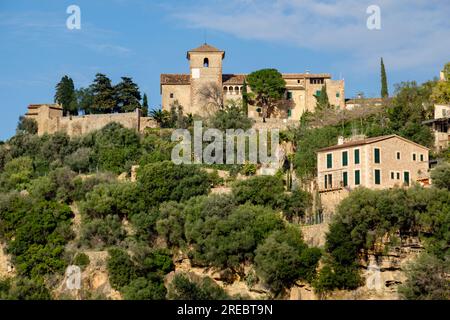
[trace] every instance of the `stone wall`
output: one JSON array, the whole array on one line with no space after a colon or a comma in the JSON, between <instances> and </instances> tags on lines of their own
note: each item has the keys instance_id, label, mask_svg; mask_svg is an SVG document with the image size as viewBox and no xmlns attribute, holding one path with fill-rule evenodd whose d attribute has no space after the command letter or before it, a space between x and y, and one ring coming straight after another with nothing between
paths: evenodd
<instances>
[{"instance_id":1,"label":"stone wall","mask_svg":"<svg viewBox=\"0 0 450 320\"><path fill-rule=\"evenodd\" d=\"M58 132L64 132L71 136L76 136L83 135L102 128L108 124L113 122L118 123L126 128L133 129L140 132L147 128L155 128L159 126L152 118L146 117L142 117L139 109L135 112L110 114L99 114L76 116L70 116L62 117L62 109L49 105L33 105L29 107L29 111L26 116L30 118L35 119L38 125L38 134L42 135L46 133L51 134Z\"/></svg>"}]
</instances>

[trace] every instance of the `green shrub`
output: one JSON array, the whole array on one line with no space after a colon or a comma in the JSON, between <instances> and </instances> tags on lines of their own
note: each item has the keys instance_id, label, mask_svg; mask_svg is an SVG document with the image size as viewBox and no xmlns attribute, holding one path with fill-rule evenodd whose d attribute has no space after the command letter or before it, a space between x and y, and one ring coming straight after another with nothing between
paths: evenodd
<instances>
[{"instance_id":1,"label":"green shrub","mask_svg":"<svg viewBox=\"0 0 450 320\"><path fill-rule=\"evenodd\" d=\"M74 258L72 264L75 265L79 266L82 269L86 268L90 263L90 261L89 256L84 253L77 253Z\"/></svg>"},{"instance_id":2,"label":"green shrub","mask_svg":"<svg viewBox=\"0 0 450 320\"><path fill-rule=\"evenodd\" d=\"M230 299L230 298L221 287L219 287L210 277L205 277L200 279L192 280L186 275L181 273L177 273L174 277L168 288L167 298L171 300L226 300Z\"/></svg>"},{"instance_id":3,"label":"green shrub","mask_svg":"<svg viewBox=\"0 0 450 320\"><path fill-rule=\"evenodd\" d=\"M80 240L81 244L89 248L102 249L109 246L118 245L125 239L125 232L122 226L120 219L116 216L108 216L102 219L94 219L90 221L87 221L82 224Z\"/></svg>"},{"instance_id":4,"label":"green shrub","mask_svg":"<svg viewBox=\"0 0 450 320\"><path fill-rule=\"evenodd\" d=\"M171 200L178 201L183 201L198 195L207 194L210 188L208 181L208 175L197 167L193 165L176 165L172 162L167 161L158 163L149 164L139 169L138 174L138 182L140 197L143 198L147 206L156 206L160 203Z\"/></svg>"}]
</instances>

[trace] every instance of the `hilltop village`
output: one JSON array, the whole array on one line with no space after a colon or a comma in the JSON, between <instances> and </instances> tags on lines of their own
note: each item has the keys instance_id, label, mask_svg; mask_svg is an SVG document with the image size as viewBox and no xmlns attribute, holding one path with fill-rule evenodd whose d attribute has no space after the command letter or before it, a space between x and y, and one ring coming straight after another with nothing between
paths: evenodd
<instances>
[{"instance_id":1,"label":"hilltop village","mask_svg":"<svg viewBox=\"0 0 450 320\"><path fill-rule=\"evenodd\" d=\"M115 86L105 74L97 74L91 87L75 89L73 82L67 75L57 84L54 103L31 104L19 122L16 135L0 145L0 298L19 299L30 297L41 299L310 299L449 299L450 175L449 129L450 115L450 63L445 65L438 78L424 83L403 82L389 95L385 65L381 59L380 98L345 98L345 82L326 73L281 73L275 69L263 69L247 74L223 73L222 65L226 52L206 43L185 53L190 73L160 74L161 109L152 109L131 78L125 77ZM173 151L177 143L172 137L176 129L191 133L199 120L206 129L253 131L279 130L279 143L267 147L276 160L270 163L246 161L242 163L199 163L189 152L182 155L196 164L174 164ZM76 266L81 271L80 286L67 286L70 275L67 269Z\"/></svg>"}]
</instances>

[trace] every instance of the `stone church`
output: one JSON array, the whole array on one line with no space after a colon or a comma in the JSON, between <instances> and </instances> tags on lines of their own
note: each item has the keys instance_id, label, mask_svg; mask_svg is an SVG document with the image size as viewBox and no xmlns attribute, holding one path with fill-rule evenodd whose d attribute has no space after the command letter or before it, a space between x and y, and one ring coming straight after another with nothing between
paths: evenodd
<instances>
[{"instance_id":1,"label":"stone church","mask_svg":"<svg viewBox=\"0 0 450 320\"><path fill-rule=\"evenodd\" d=\"M160 89L162 97L162 109L170 111L171 105L176 101L183 106L183 113L188 114L206 115L205 96L199 93L207 86L212 86L221 90L220 94L224 102L228 100L242 98L242 90L246 74L224 74L222 68L222 62L225 57L225 52L205 43L199 47L188 51L187 56L190 70L189 74L160 74ZM326 73L314 74L307 72L305 73L286 73L282 75L286 83L286 99L291 101L286 109L275 113L274 117L291 120L299 120L304 111L314 111L316 104L315 95L319 95L322 88L326 84L328 97L331 104L340 108L345 108L344 80L332 80L331 75ZM262 117L261 109L254 106L249 106L249 117L256 118ZM249 85L246 90L251 91Z\"/></svg>"}]
</instances>

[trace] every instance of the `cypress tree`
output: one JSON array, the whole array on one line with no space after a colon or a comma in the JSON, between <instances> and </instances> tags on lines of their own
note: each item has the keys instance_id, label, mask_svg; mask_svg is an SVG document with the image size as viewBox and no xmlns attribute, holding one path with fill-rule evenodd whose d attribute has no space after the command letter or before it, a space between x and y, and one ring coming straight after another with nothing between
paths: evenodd
<instances>
[{"instance_id":1,"label":"cypress tree","mask_svg":"<svg viewBox=\"0 0 450 320\"><path fill-rule=\"evenodd\" d=\"M144 117L148 116L148 99L146 94L144 92L143 98L142 109L142 113Z\"/></svg>"},{"instance_id":2,"label":"cypress tree","mask_svg":"<svg viewBox=\"0 0 450 320\"><path fill-rule=\"evenodd\" d=\"M243 102L242 104L243 108L243 112L246 117L248 116L248 101L247 84L245 78L244 80L242 90Z\"/></svg>"},{"instance_id":3,"label":"cypress tree","mask_svg":"<svg viewBox=\"0 0 450 320\"><path fill-rule=\"evenodd\" d=\"M381 58L381 96L382 98L386 98L389 96L388 91L387 80L385 68L383 60L383 58Z\"/></svg>"}]
</instances>

